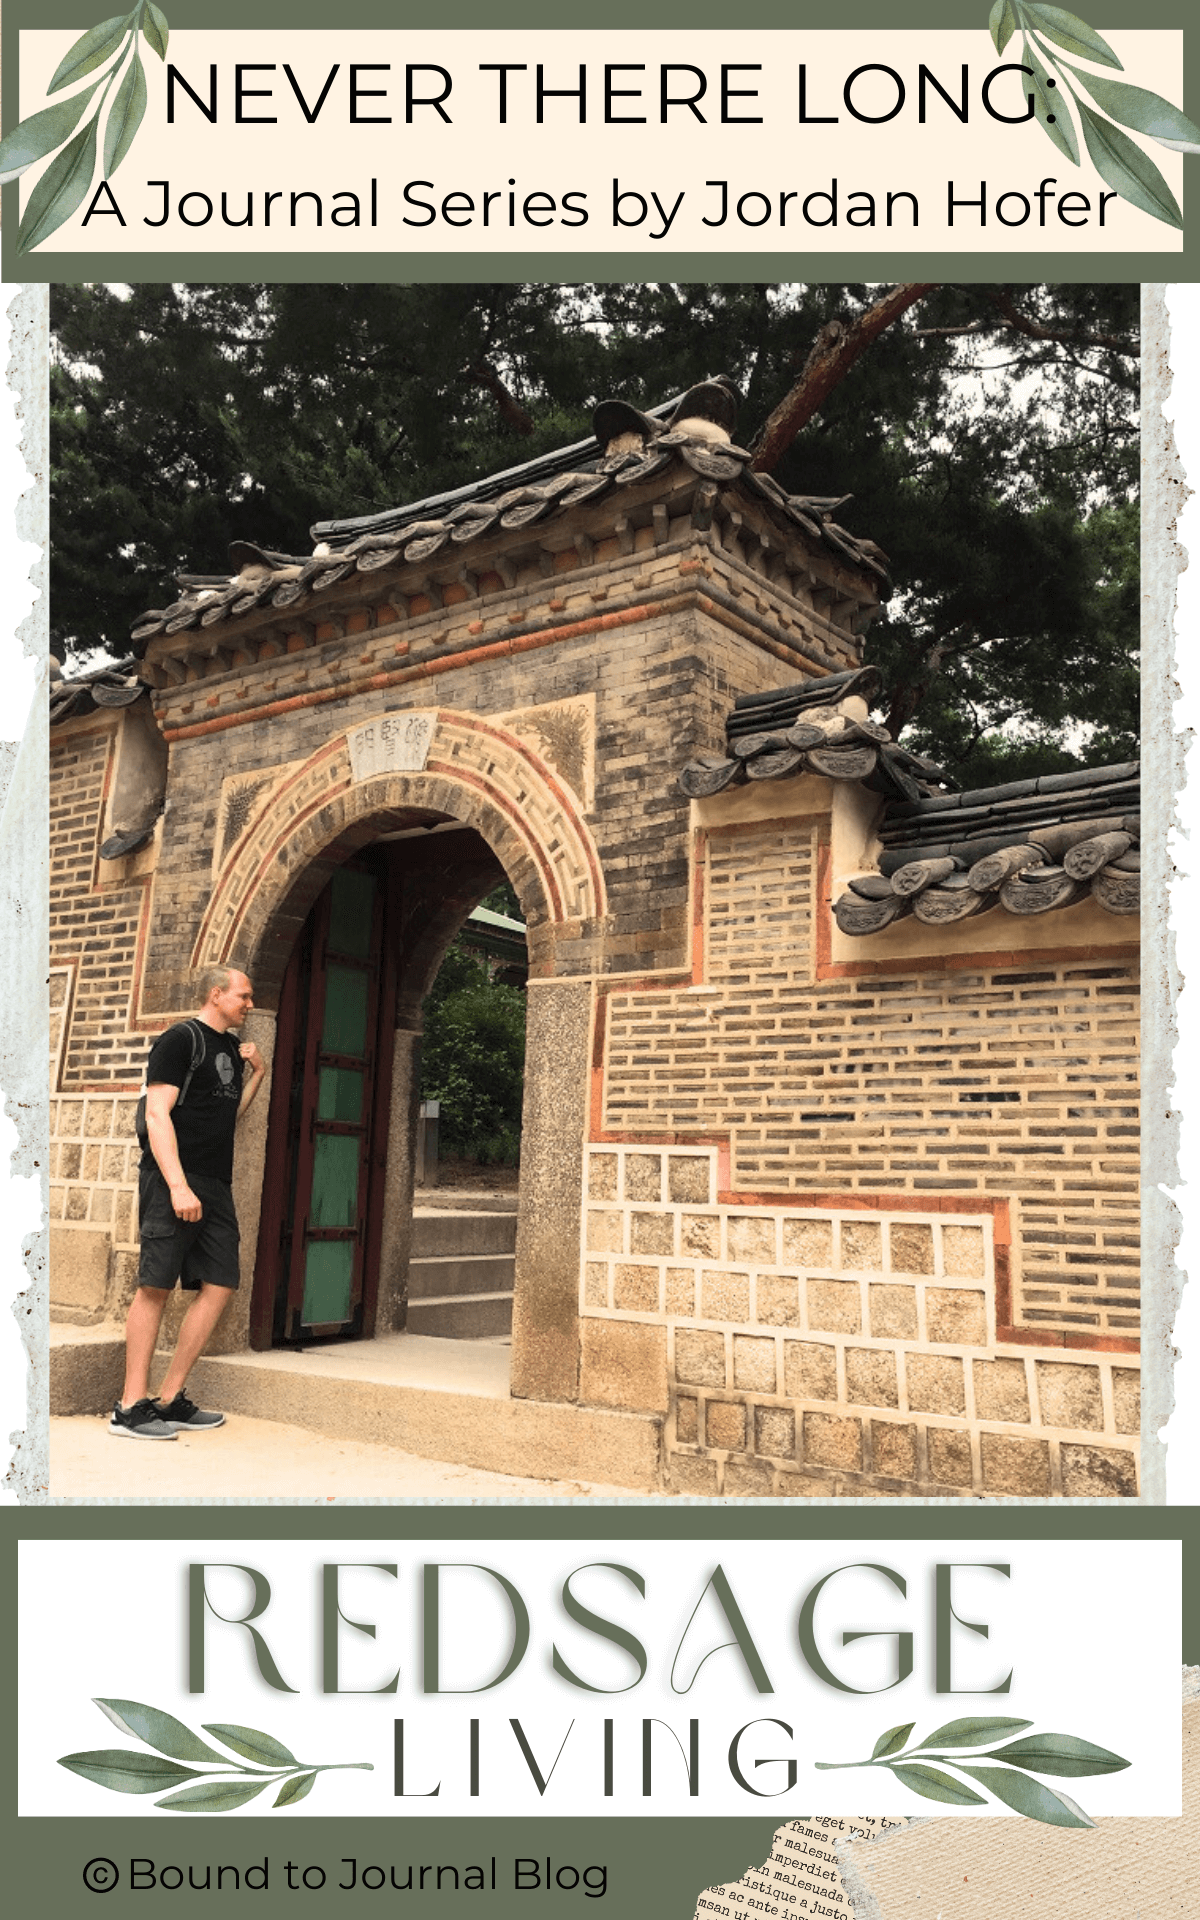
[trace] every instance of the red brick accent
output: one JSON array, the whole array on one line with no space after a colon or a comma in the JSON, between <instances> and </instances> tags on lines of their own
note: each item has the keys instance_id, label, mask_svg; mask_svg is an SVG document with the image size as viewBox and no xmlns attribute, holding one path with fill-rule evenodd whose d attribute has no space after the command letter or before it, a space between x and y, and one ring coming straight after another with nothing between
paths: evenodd
<instances>
[{"instance_id":1,"label":"red brick accent","mask_svg":"<svg viewBox=\"0 0 1200 1920\"><path fill-rule=\"evenodd\" d=\"M1081 945L1031 952L940 953L834 965L831 961L830 848L823 822L789 816L696 829L692 845L691 984L708 984L710 959L705 950L706 895L713 837L719 831L722 841L794 828L817 829L817 896L813 958L815 979L956 973L965 970L1025 969L1097 962L1097 952ZM974 1192L881 1194L869 1186L854 1191L780 1192L732 1188L726 1175L718 1199L723 1204L789 1208L834 1207L868 1213L891 1211L952 1214L990 1213L993 1217L996 1255L995 1296L998 1342L1011 1346L1137 1354L1139 1339L1125 1333L1017 1324L1011 1272L1010 1201ZM595 1041L591 1077L591 1139L598 1144L716 1144L712 1131L666 1130L604 1129L605 1072L614 993L675 995L686 982L677 977L607 980L597 988ZM1104 949L1103 958L1125 965L1137 951L1127 945ZM728 1166L732 1135L718 1136Z\"/></svg>"},{"instance_id":2,"label":"red brick accent","mask_svg":"<svg viewBox=\"0 0 1200 1920\"><path fill-rule=\"evenodd\" d=\"M586 864L597 914L605 910L605 886L594 844L571 793L525 741L478 716L448 711L445 717L459 733L476 734L525 765L549 791L563 812L560 826L569 827ZM553 859L530 827L519 806L496 779L488 778L454 757L430 757L424 772L445 778L480 795L507 821L537 867L553 921L562 922L568 918ZM217 962L237 951L245 916L263 882L275 866L281 849L318 813L352 788L348 766L344 775L321 785L286 820L272 838L258 847L252 877L242 890L239 908L221 944ZM313 772L346 752L346 735L339 734L265 795L260 810L244 831L250 836L286 803L290 794L313 784ZM232 873L242 878L236 867L225 870L208 903L193 946L191 965L203 964L212 926L221 909Z\"/></svg>"},{"instance_id":3,"label":"red brick accent","mask_svg":"<svg viewBox=\"0 0 1200 1920\"><path fill-rule=\"evenodd\" d=\"M530 651L589 634L637 624L655 616L676 611L690 603L690 596L681 596L649 605L645 604L513 637L416 663L403 669L376 673L362 679L279 700L239 713L182 727L163 726L163 737L169 742L224 730L304 708L347 699L362 692L381 690L477 665L494 658Z\"/></svg>"},{"instance_id":4,"label":"red brick accent","mask_svg":"<svg viewBox=\"0 0 1200 1920\"><path fill-rule=\"evenodd\" d=\"M707 864L707 835L704 829L697 829L694 836L692 867L693 916L692 921L692 984L702 984L704 977L705 956L704 941L705 899Z\"/></svg>"}]
</instances>

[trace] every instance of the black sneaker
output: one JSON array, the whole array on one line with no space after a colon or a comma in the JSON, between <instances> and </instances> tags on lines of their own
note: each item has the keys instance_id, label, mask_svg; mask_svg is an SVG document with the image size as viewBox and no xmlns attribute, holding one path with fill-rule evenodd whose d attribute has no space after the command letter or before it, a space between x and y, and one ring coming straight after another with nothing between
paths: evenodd
<instances>
[{"instance_id":1,"label":"black sneaker","mask_svg":"<svg viewBox=\"0 0 1200 1920\"><path fill-rule=\"evenodd\" d=\"M182 1391L168 1405L157 1405L156 1410L159 1422L173 1434L182 1431L200 1431L217 1428L225 1423L225 1415L221 1412L201 1410Z\"/></svg>"},{"instance_id":2,"label":"black sneaker","mask_svg":"<svg viewBox=\"0 0 1200 1920\"><path fill-rule=\"evenodd\" d=\"M123 1407L119 1401L115 1406L108 1428L109 1432L119 1436L162 1441L176 1439L175 1427L164 1423L156 1402L149 1398L142 1398L129 1408Z\"/></svg>"}]
</instances>

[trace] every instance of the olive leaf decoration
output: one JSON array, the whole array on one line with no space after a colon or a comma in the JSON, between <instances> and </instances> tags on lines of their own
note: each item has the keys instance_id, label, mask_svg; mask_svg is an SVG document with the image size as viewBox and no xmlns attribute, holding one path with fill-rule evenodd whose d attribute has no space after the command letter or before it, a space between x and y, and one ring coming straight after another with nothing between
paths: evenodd
<instances>
[{"instance_id":1,"label":"olive leaf decoration","mask_svg":"<svg viewBox=\"0 0 1200 1920\"><path fill-rule=\"evenodd\" d=\"M30 252L67 220L79 207L91 187L95 170L100 121L115 80L121 76L104 128L102 180L109 180L123 161L141 124L147 104L147 87L138 39L165 60L169 36L168 22L153 0L140 0L128 14L104 21L81 36L68 51L53 75L47 92L51 96L85 78L111 60L110 67L82 89L23 120L0 142L0 186L14 180L56 149L61 149L33 188L18 230L17 253ZM77 133L75 129L98 91L95 111Z\"/></svg>"},{"instance_id":2,"label":"olive leaf decoration","mask_svg":"<svg viewBox=\"0 0 1200 1920\"><path fill-rule=\"evenodd\" d=\"M985 1716L958 1719L938 1728L928 1739L908 1745L915 1722L897 1726L881 1735L867 1761L843 1763L815 1763L819 1770L880 1766L889 1768L901 1783L924 1798L956 1806L987 1805L985 1796L944 1770L949 1765L1017 1812L1040 1823L1086 1829L1096 1824L1068 1794L1029 1777L1030 1773L1072 1778L1119 1772L1132 1764L1118 1755L1075 1736L1051 1733L1013 1739L996 1748L992 1743L1009 1735L1026 1735L1033 1721ZM995 1766L980 1766L979 1761L1000 1762Z\"/></svg>"},{"instance_id":3,"label":"olive leaf decoration","mask_svg":"<svg viewBox=\"0 0 1200 1920\"><path fill-rule=\"evenodd\" d=\"M154 1805L176 1812L224 1813L243 1805L274 1785L279 1790L272 1807L291 1806L308 1795L319 1772L350 1769L373 1770L372 1762L317 1764L298 1761L287 1747L267 1733L235 1724L206 1724L203 1729L243 1761L254 1761L255 1766L241 1764L205 1741L172 1715L135 1701L97 1698L94 1702L118 1730L153 1750L108 1749L70 1754L57 1763L105 1788L122 1793L150 1794L168 1790Z\"/></svg>"},{"instance_id":4,"label":"olive leaf decoration","mask_svg":"<svg viewBox=\"0 0 1200 1920\"><path fill-rule=\"evenodd\" d=\"M1183 225L1181 210L1157 165L1122 129L1127 127L1162 146L1179 152L1200 152L1200 128L1171 103L1148 90L1080 69L1053 49L1059 49L1099 66L1122 71L1122 64L1106 41L1079 17L1056 6L1039 4L1034 0L994 0L988 27L999 54L1019 30L1022 41L1022 65L1029 71L1035 118L1062 155L1073 165L1079 165L1079 144L1068 96L1075 106L1089 158L1107 186L1139 209L1180 230ZM1079 87L1089 95L1093 106L1081 97Z\"/></svg>"}]
</instances>

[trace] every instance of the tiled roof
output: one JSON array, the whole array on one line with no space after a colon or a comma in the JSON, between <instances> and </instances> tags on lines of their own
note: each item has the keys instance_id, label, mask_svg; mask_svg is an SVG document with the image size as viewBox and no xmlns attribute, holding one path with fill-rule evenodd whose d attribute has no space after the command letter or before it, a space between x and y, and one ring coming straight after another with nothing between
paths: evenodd
<instances>
[{"instance_id":1,"label":"tiled roof","mask_svg":"<svg viewBox=\"0 0 1200 1920\"><path fill-rule=\"evenodd\" d=\"M97 710L127 707L149 691L136 673L136 661L131 655L121 660L71 679L52 673L50 688L50 725Z\"/></svg>"},{"instance_id":2,"label":"tiled roof","mask_svg":"<svg viewBox=\"0 0 1200 1920\"><path fill-rule=\"evenodd\" d=\"M771 693L740 696L726 722L726 754L702 754L683 768L679 783L686 794L697 799L745 781L781 778L808 771L832 778L858 781L892 801L914 801L951 787L950 777L928 760L896 745L884 727L843 713L842 704L854 696L869 701L881 688L878 668L866 667L816 678Z\"/></svg>"},{"instance_id":3,"label":"tiled roof","mask_svg":"<svg viewBox=\"0 0 1200 1920\"><path fill-rule=\"evenodd\" d=\"M1036 915L1069 907L1089 895L1113 915L1133 914L1139 909L1140 831L1140 767L1136 761L889 805L880 832L879 876L854 879L834 907L839 926L847 933L870 933L910 912L928 924L951 923L1000 906L1013 915Z\"/></svg>"},{"instance_id":4,"label":"tiled roof","mask_svg":"<svg viewBox=\"0 0 1200 1920\"><path fill-rule=\"evenodd\" d=\"M495 531L513 532L552 521L576 507L634 487L677 466L686 467L721 490L742 488L837 559L871 576L881 598L891 592L886 557L874 542L850 535L832 516L852 498L788 494L767 474L753 471L751 453L727 437L737 407L725 377L693 388L678 400L644 414L622 401L604 401L594 414L596 436L461 487L365 517L319 521L310 529L315 545L309 554L283 554L240 542L231 547L229 575L178 574L179 598L167 606L146 611L133 626L133 645L139 657L153 636L212 626L265 606L301 610L353 575L456 557Z\"/></svg>"},{"instance_id":5,"label":"tiled roof","mask_svg":"<svg viewBox=\"0 0 1200 1920\"><path fill-rule=\"evenodd\" d=\"M137 662L131 656L71 679L64 678L56 658L52 662L49 721L52 727L99 710L128 708L141 698L148 698L148 689L137 673ZM143 846L152 836L161 806L161 801L149 816L126 828L118 828L99 848L100 859L107 861L117 860Z\"/></svg>"},{"instance_id":6,"label":"tiled roof","mask_svg":"<svg viewBox=\"0 0 1200 1920\"><path fill-rule=\"evenodd\" d=\"M999 907L1017 916L1034 916L1068 907L1089 896L1114 915L1136 914L1139 905L1140 771L1137 761L1035 778L962 792L936 765L897 746L883 727L840 711L849 696L871 697L879 688L876 668L818 678L774 693L740 697L726 723L727 753L699 755L679 775L682 790L697 799L745 780L784 778L806 771L858 782L881 796L880 847L876 869L852 878L833 908L840 930L851 935L873 934L909 914L929 925L949 924Z\"/></svg>"}]
</instances>

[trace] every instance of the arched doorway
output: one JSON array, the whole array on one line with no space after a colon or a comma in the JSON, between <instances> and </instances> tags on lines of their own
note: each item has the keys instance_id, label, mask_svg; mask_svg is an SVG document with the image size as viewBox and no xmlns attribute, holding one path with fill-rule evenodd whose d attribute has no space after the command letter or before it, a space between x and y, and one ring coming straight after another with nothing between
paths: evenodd
<instances>
[{"instance_id":1,"label":"arched doorway","mask_svg":"<svg viewBox=\"0 0 1200 1920\"><path fill-rule=\"evenodd\" d=\"M264 1186L251 1314L251 1340L257 1348L369 1337L404 1324L407 1236L396 1228L412 1209L413 1113L416 1104L423 1001L454 935L474 906L503 876L503 868L478 833L449 821L393 829L361 848L335 869L307 916L285 968L279 997ZM400 1061L399 1100L392 1098L397 1056Z\"/></svg>"},{"instance_id":2,"label":"arched doorway","mask_svg":"<svg viewBox=\"0 0 1200 1920\"><path fill-rule=\"evenodd\" d=\"M222 861L192 954L192 965L239 964L252 975L264 1024L279 1012L275 1039L263 1035L278 1061L287 1057L283 1021L286 976L315 905L340 871L358 862L403 860L407 873L400 902L381 909L399 915L400 932L379 950L396 954L394 988L381 984L378 1006L395 1020L378 1261L369 1253L373 1197L366 1198L361 1287L347 1321L312 1321L367 1336L394 1328L397 1296L407 1265L411 1219L420 1006L449 940L475 904L506 874L517 894L527 929L531 991L513 1320L512 1392L522 1397L570 1400L578 1396L581 1167L590 1069L592 991L586 958L602 931L608 904L598 854L578 798L530 743L494 720L442 710L395 716L407 729L416 717L425 722L423 764L393 769L354 756L363 727L335 734L302 762L280 768ZM272 1101L263 1147L252 1157L243 1150L244 1218L266 1263L251 1300L250 1344L270 1345L275 1326L281 1220L291 1177L286 1154L277 1175L277 1140L293 1126L287 1079ZM320 1107L320 1067L354 1072L356 1055L312 1061ZM346 1274L346 1255L316 1254L313 1270ZM377 1039L372 1076L378 1111L382 1045ZM559 954L566 950L583 977L562 977ZM323 959L343 966L356 958L334 944ZM373 1166L382 1133L362 1153ZM368 723L378 739L389 716ZM314 1289L310 1311L329 1306ZM371 1274L377 1275L372 1323Z\"/></svg>"}]
</instances>

